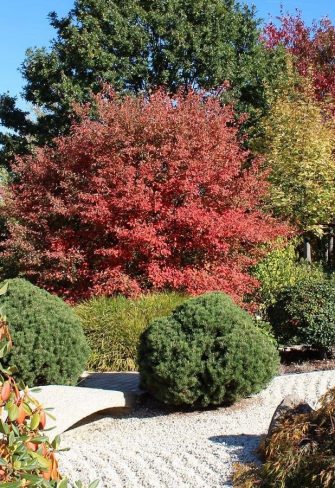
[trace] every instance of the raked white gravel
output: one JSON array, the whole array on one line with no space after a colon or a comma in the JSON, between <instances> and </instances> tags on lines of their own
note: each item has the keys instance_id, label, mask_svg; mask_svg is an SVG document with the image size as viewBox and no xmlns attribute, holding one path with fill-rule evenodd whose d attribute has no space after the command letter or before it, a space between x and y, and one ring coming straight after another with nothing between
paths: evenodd
<instances>
[{"instance_id":1,"label":"raked white gravel","mask_svg":"<svg viewBox=\"0 0 335 488\"><path fill-rule=\"evenodd\" d=\"M76 428L62 435L62 445L72 449L61 454L60 465L62 472L67 474L72 480L80 479L84 481L99 479L101 488L222 488L231 486L230 478L232 470L232 464L237 461L250 461L255 459L254 451L258 444L260 435L266 432L275 409L285 395L294 394L304 398L314 406L327 389L335 386L335 370L309 373L288 375L276 377L267 389L257 395L229 408L187 413L168 413L152 407L142 406L122 418L99 417L93 422Z\"/></svg>"}]
</instances>

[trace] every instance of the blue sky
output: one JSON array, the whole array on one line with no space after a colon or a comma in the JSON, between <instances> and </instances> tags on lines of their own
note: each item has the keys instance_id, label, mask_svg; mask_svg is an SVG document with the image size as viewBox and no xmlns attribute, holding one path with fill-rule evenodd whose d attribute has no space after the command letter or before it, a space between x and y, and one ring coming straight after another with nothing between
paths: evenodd
<instances>
[{"instance_id":1,"label":"blue sky","mask_svg":"<svg viewBox=\"0 0 335 488\"><path fill-rule=\"evenodd\" d=\"M53 29L48 25L47 13L54 10L61 15L67 13L73 5L74 0L2 0L0 10L0 93L8 91L13 95L19 95L22 89L23 81L18 69L24 59L25 51L28 47L40 46L48 46L54 34ZM261 17L267 20L269 12L273 16L279 15L281 3L289 11L294 12L295 8L299 8L303 13L305 19L309 22L316 18L328 15L335 21L335 0L246 0L250 3L255 4Z\"/></svg>"}]
</instances>

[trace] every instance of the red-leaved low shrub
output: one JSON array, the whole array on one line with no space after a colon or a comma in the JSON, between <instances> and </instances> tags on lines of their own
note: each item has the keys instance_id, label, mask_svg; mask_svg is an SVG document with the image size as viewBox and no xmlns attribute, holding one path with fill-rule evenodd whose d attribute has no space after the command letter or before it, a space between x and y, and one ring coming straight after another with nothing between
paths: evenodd
<instances>
[{"instance_id":1,"label":"red-leaved low shrub","mask_svg":"<svg viewBox=\"0 0 335 488\"><path fill-rule=\"evenodd\" d=\"M222 290L238 300L258 284L248 273L248 267L260 257L262 244L286 233L287 228L260 211L260 204L266 189L265 177L260 170L259 165L239 143L238 130L232 107L222 107L218 101L190 91L187 95L180 93L171 99L162 89L148 97L119 97L107 89L95 98L92 104L76 108L80 121L73 124L71 135L57 138L54 147L44 147L34 155L18 159L13 169L17 179L4 197L10 233L4 247L3 258L8 273L20 273L42 286L74 300L97 294L117 294L134 295L147 290L176 289L195 294L211 290Z\"/></svg>"}]
</instances>

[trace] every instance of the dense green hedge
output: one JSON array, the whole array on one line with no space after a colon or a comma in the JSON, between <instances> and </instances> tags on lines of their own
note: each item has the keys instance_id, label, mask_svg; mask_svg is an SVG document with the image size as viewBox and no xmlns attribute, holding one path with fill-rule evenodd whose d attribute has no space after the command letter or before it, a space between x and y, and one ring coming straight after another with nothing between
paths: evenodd
<instances>
[{"instance_id":1,"label":"dense green hedge","mask_svg":"<svg viewBox=\"0 0 335 488\"><path fill-rule=\"evenodd\" d=\"M279 342L283 344L304 344L321 349L328 350L335 345L335 280L330 278L325 278L315 282L302 282L293 287L288 288L280 294L277 302L268 309L268 315L275 334Z\"/></svg>"},{"instance_id":2,"label":"dense green hedge","mask_svg":"<svg viewBox=\"0 0 335 488\"><path fill-rule=\"evenodd\" d=\"M7 281L8 287L7 292L0 297L0 309L7 319L14 344L13 352L3 360L5 364L14 364L18 369L18 377L30 386L48 384L75 384L80 374L84 371L89 351L79 319L69 305L58 298L22 279L12 279Z\"/></svg>"},{"instance_id":3,"label":"dense green hedge","mask_svg":"<svg viewBox=\"0 0 335 488\"><path fill-rule=\"evenodd\" d=\"M155 397L166 404L204 406L231 403L240 398L259 391L269 382L278 369L279 357L273 339L256 327L252 318L249 314L233 303L229 297L221 293L211 293L190 300L175 309L173 313L168 317L153 321L148 329L143 333L139 350L139 362L142 386Z\"/></svg>"},{"instance_id":4,"label":"dense green hedge","mask_svg":"<svg viewBox=\"0 0 335 488\"><path fill-rule=\"evenodd\" d=\"M281 292L291 286L308 281L314 282L322 280L324 275L321 265L307 263L306 261L299 261L298 258L296 248L299 244L297 240L294 240L285 245L283 244L268 254L254 269L253 273L260 283L260 287L258 291L258 300L260 303L262 311L268 307L272 306L276 301Z\"/></svg>"},{"instance_id":5,"label":"dense green hedge","mask_svg":"<svg viewBox=\"0 0 335 488\"><path fill-rule=\"evenodd\" d=\"M137 350L140 336L143 331L153 319L169 315L174 308L185 301L187 297L176 293L156 293L141 296L137 299L129 299L122 297L108 298L104 297L94 298L76 307L76 312L82 321L85 333L92 351L88 363L88 369L99 371L131 371L137 369Z\"/></svg>"}]
</instances>

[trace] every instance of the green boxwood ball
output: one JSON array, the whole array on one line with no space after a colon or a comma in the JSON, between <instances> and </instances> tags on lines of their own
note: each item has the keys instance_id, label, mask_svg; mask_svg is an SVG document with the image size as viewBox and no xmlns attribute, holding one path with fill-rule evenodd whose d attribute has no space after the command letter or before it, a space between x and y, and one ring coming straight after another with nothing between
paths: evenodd
<instances>
[{"instance_id":1,"label":"green boxwood ball","mask_svg":"<svg viewBox=\"0 0 335 488\"><path fill-rule=\"evenodd\" d=\"M204 295L190 300L175 309L171 316L153 321L142 336L139 348L139 366L142 387L163 403L180 406L185 405L206 407L210 405L230 404L239 399L258 392L265 387L278 370L279 364L279 355L273 339L256 327L252 316L235 304L226 294L216 292Z\"/></svg>"},{"instance_id":2,"label":"green boxwood ball","mask_svg":"<svg viewBox=\"0 0 335 488\"><path fill-rule=\"evenodd\" d=\"M75 384L85 367L89 351L79 319L69 305L57 297L23 279L15 278L8 281L8 289L6 293L0 296L0 311L7 319L14 346L11 353L2 360L5 366L14 365L18 368L17 377L30 386L49 384L61 384L70 385Z\"/></svg>"}]
</instances>

